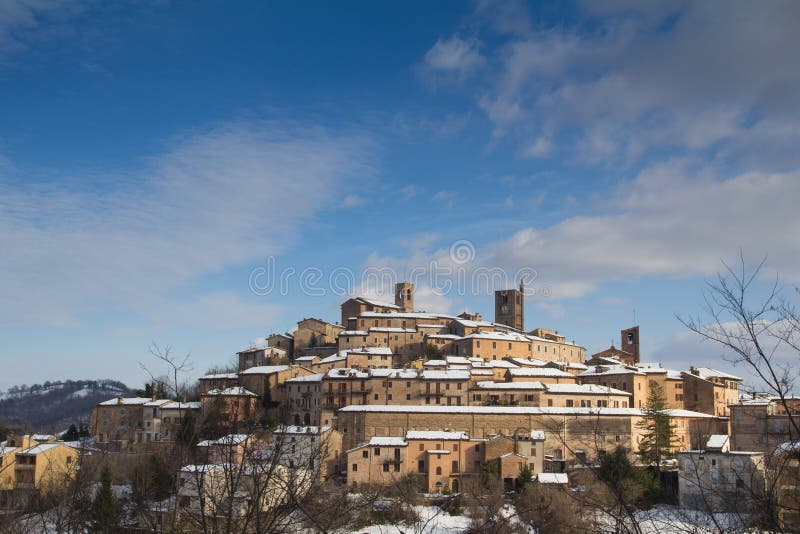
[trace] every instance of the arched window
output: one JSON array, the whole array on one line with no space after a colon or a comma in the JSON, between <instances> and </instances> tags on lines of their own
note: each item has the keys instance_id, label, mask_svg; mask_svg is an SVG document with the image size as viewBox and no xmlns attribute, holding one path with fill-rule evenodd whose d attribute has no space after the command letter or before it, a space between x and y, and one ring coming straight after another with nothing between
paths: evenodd
<instances>
[{"instance_id":1,"label":"arched window","mask_svg":"<svg viewBox=\"0 0 800 534\"><path fill-rule=\"evenodd\" d=\"M437 466L436 471L436 475L440 475L442 474L442 470L441 466Z\"/></svg>"}]
</instances>

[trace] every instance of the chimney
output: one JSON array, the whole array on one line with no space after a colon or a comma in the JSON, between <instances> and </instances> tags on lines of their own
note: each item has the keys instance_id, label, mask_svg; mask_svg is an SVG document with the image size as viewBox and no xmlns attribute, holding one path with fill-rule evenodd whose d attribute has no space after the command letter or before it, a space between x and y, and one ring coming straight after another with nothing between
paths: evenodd
<instances>
[{"instance_id":1,"label":"chimney","mask_svg":"<svg viewBox=\"0 0 800 534\"><path fill-rule=\"evenodd\" d=\"M123 403L123 397L121 396L117 396L117 404L120 405Z\"/></svg>"}]
</instances>

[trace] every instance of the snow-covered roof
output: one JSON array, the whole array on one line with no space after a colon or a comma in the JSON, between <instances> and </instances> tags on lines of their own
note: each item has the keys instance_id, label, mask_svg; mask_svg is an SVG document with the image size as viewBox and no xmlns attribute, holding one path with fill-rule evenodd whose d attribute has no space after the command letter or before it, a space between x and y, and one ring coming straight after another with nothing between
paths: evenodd
<instances>
[{"instance_id":1,"label":"snow-covered roof","mask_svg":"<svg viewBox=\"0 0 800 534\"><path fill-rule=\"evenodd\" d=\"M425 453L432 454L449 454L452 452L451 451L444 449L430 449L425 451L427 452Z\"/></svg>"},{"instance_id":2,"label":"snow-covered roof","mask_svg":"<svg viewBox=\"0 0 800 534\"><path fill-rule=\"evenodd\" d=\"M512 357L507 358L507 359L518 366L525 367L542 367L550 363L544 360L524 358Z\"/></svg>"},{"instance_id":3,"label":"snow-covered roof","mask_svg":"<svg viewBox=\"0 0 800 534\"><path fill-rule=\"evenodd\" d=\"M408 440L465 440L469 438L465 432L457 431L437 431L415 430L408 430L405 437Z\"/></svg>"},{"instance_id":4,"label":"snow-covered roof","mask_svg":"<svg viewBox=\"0 0 800 534\"><path fill-rule=\"evenodd\" d=\"M724 450L729 443L729 436L722 434L716 434L709 437L705 446L705 450L722 450L724 453Z\"/></svg>"},{"instance_id":5,"label":"snow-covered roof","mask_svg":"<svg viewBox=\"0 0 800 534\"><path fill-rule=\"evenodd\" d=\"M431 359L426 361L425 361L423 365L429 367L445 367L448 365L447 364L446 360L438 359Z\"/></svg>"},{"instance_id":6,"label":"snow-covered roof","mask_svg":"<svg viewBox=\"0 0 800 534\"><path fill-rule=\"evenodd\" d=\"M40 454L61 446L64 446L63 443L44 443L39 445L20 451L15 454L19 455L32 456Z\"/></svg>"},{"instance_id":7,"label":"snow-covered roof","mask_svg":"<svg viewBox=\"0 0 800 534\"><path fill-rule=\"evenodd\" d=\"M697 372L695 373L690 371L688 372L684 372L684 375L688 375L697 376L705 380L710 380L715 378L720 379L736 380L738 381L742 380L741 378L721 371L709 368L703 367L693 369Z\"/></svg>"},{"instance_id":8,"label":"snow-covered roof","mask_svg":"<svg viewBox=\"0 0 800 534\"><path fill-rule=\"evenodd\" d=\"M339 333L340 336L361 336L363 337L368 335L368 332L363 330L346 330Z\"/></svg>"},{"instance_id":9,"label":"snow-covered roof","mask_svg":"<svg viewBox=\"0 0 800 534\"><path fill-rule=\"evenodd\" d=\"M55 439L55 436L50 434L34 434L30 436L31 439L38 442L44 442L49 441Z\"/></svg>"},{"instance_id":10,"label":"snow-covered roof","mask_svg":"<svg viewBox=\"0 0 800 534\"><path fill-rule=\"evenodd\" d=\"M13 453L17 451L21 449L19 447L15 447L7 446L6 443L8 442L3 442L1 443L0 444L0 456L2 456Z\"/></svg>"},{"instance_id":11,"label":"snow-covered roof","mask_svg":"<svg viewBox=\"0 0 800 534\"><path fill-rule=\"evenodd\" d=\"M642 375L645 373L623 366L625 365L598 365L594 366L590 366L589 369L579 374L579 376L615 375L626 374L637 374Z\"/></svg>"},{"instance_id":12,"label":"snow-covered roof","mask_svg":"<svg viewBox=\"0 0 800 534\"><path fill-rule=\"evenodd\" d=\"M470 377L470 372L465 370L426 370L428 369L422 371L422 379L429 380L468 380Z\"/></svg>"},{"instance_id":13,"label":"snow-covered roof","mask_svg":"<svg viewBox=\"0 0 800 534\"><path fill-rule=\"evenodd\" d=\"M371 332L396 333L416 333L416 329L411 328L389 327L370 327L369 330Z\"/></svg>"},{"instance_id":14,"label":"snow-covered roof","mask_svg":"<svg viewBox=\"0 0 800 534\"><path fill-rule=\"evenodd\" d=\"M541 390L545 389L541 382L536 381L518 382L506 382L484 381L479 381L475 383L476 388L485 389L510 390Z\"/></svg>"},{"instance_id":15,"label":"snow-covered roof","mask_svg":"<svg viewBox=\"0 0 800 534\"><path fill-rule=\"evenodd\" d=\"M152 400L144 404L145 407L159 407L166 403L171 402L171 400L169 399L155 399L157 400Z\"/></svg>"},{"instance_id":16,"label":"snow-covered roof","mask_svg":"<svg viewBox=\"0 0 800 534\"><path fill-rule=\"evenodd\" d=\"M435 324L426 324L418 323L416 328L438 328L436 329L448 328L448 326L447 325Z\"/></svg>"},{"instance_id":17,"label":"snow-covered roof","mask_svg":"<svg viewBox=\"0 0 800 534\"><path fill-rule=\"evenodd\" d=\"M370 369L370 376L386 378L409 379L416 378L417 374L416 370L410 369L388 369L383 368L379 369Z\"/></svg>"},{"instance_id":18,"label":"snow-covered roof","mask_svg":"<svg viewBox=\"0 0 800 534\"><path fill-rule=\"evenodd\" d=\"M377 436L370 438L369 444L370 446L381 447L398 447L407 446L407 443L403 437Z\"/></svg>"},{"instance_id":19,"label":"snow-covered roof","mask_svg":"<svg viewBox=\"0 0 800 534\"><path fill-rule=\"evenodd\" d=\"M135 397L129 398L121 397L117 397L112 399L98 403L102 406L120 405L131 406L144 405L152 400L149 398Z\"/></svg>"},{"instance_id":20,"label":"snow-covered roof","mask_svg":"<svg viewBox=\"0 0 800 534\"><path fill-rule=\"evenodd\" d=\"M244 434L230 434L214 440L205 440L201 441L196 445L199 447L208 447L214 445L220 445L229 446L238 445L247 441L250 437L250 435Z\"/></svg>"},{"instance_id":21,"label":"snow-covered roof","mask_svg":"<svg viewBox=\"0 0 800 534\"><path fill-rule=\"evenodd\" d=\"M288 425L290 426L280 427L275 429L274 433L281 434L311 434L316 435L330 430L330 426L306 426Z\"/></svg>"},{"instance_id":22,"label":"snow-covered roof","mask_svg":"<svg viewBox=\"0 0 800 534\"><path fill-rule=\"evenodd\" d=\"M194 401L186 402L171 401L161 406L161 410L168 409L176 409L180 410L187 409L201 409L201 402Z\"/></svg>"},{"instance_id":23,"label":"snow-covered roof","mask_svg":"<svg viewBox=\"0 0 800 534\"><path fill-rule=\"evenodd\" d=\"M217 373L213 374L210 374L200 377L199 380L204 380L227 379L238 379L238 373Z\"/></svg>"},{"instance_id":24,"label":"snow-covered roof","mask_svg":"<svg viewBox=\"0 0 800 534\"><path fill-rule=\"evenodd\" d=\"M252 375L265 375L277 373L289 369L289 365L273 365L271 366L262 366L252 367L245 370L239 374Z\"/></svg>"},{"instance_id":25,"label":"snow-covered roof","mask_svg":"<svg viewBox=\"0 0 800 534\"><path fill-rule=\"evenodd\" d=\"M363 348L346 349L346 353L357 354L368 354L389 355L393 355L391 348L387 347L365 347Z\"/></svg>"},{"instance_id":26,"label":"snow-covered roof","mask_svg":"<svg viewBox=\"0 0 800 534\"><path fill-rule=\"evenodd\" d=\"M311 355L309 356L303 356L294 358L295 363L296 362L311 362L315 359L319 358L320 357L315 355Z\"/></svg>"},{"instance_id":27,"label":"snow-covered roof","mask_svg":"<svg viewBox=\"0 0 800 534\"><path fill-rule=\"evenodd\" d=\"M446 356L446 362L449 364L465 364L469 365L471 363L469 359L463 356Z\"/></svg>"},{"instance_id":28,"label":"snow-covered roof","mask_svg":"<svg viewBox=\"0 0 800 534\"><path fill-rule=\"evenodd\" d=\"M293 378L285 380L286 383L313 382L321 382L325 374L321 373L316 373L310 375L300 376Z\"/></svg>"},{"instance_id":29,"label":"snow-covered roof","mask_svg":"<svg viewBox=\"0 0 800 534\"><path fill-rule=\"evenodd\" d=\"M479 340L482 339L502 341L530 342L538 339L531 336L527 336L523 334L514 332L496 331L478 331L463 337L463 339L475 339Z\"/></svg>"},{"instance_id":30,"label":"snow-covered roof","mask_svg":"<svg viewBox=\"0 0 800 534\"><path fill-rule=\"evenodd\" d=\"M567 473L558 473L542 472L537 474L537 480L539 483L550 484L569 484L569 478Z\"/></svg>"},{"instance_id":31,"label":"snow-covered roof","mask_svg":"<svg viewBox=\"0 0 800 534\"><path fill-rule=\"evenodd\" d=\"M504 368L509 369L518 367L517 365L511 362L504 360L489 360L482 363L474 363L473 365L474 367L497 368Z\"/></svg>"},{"instance_id":32,"label":"snow-covered roof","mask_svg":"<svg viewBox=\"0 0 800 534\"><path fill-rule=\"evenodd\" d=\"M487 368L473 368L470 370L470 374L474 376L493 376L494 374L492 370Z\"/></svg>"},{"instance_id":33,"label":"snow-covered roof","mask_svg":"<svg viewBox=\"0 0 800 534\"><path fill-rule=\"evenodd\" d=\"M531 430L531 431L530 435L532 440L536 440L541 441L545 440L545 432L541 430Z\"/></svg>"},{"instance_id":34,"label":"snow-covered roof","mask_svg":"<svg viewBox=\"0 0 800 534\"><path fill-rule=\"evenodd\" d=\"M333 363L346 360L347 356L346 355L346 351L341 351L344 353L339 353L328 356L322 359L318 362L316 362L316 365L320 365L324 364Z\"/></svg>"},{"instance_id":35,"label":"snow-covered roof","mask_svg":"<svg viewBox=\"0 0 800 534\"><path fill-rule=\"evenodd\" d=\"M609 387L593 384L546 384L545 387L549 393L562 394L601 395L620 395L631 396L631 393L621 390Z\"/></svg>"},{"instance_id":36,"label":"snow-covered roof","mask_svg":"<svg viewBox=\"0 0 800 534\"><path fill-rule=\"evenodd\" d=\"M370 305L378 307L382 307L394 309L402 309L398 305L388 302L370 298L364 297L356 297L356 300L359 300Z\"/></svg>"},{"instance_id":37,"label":"snow-covered roof","mask_svg":"<svg viewBox=\"0 0 800 534\"><path fill-rule=\"evenodd\" d=\"M213 389L202 395L209 396L251 396L256 397L258 395L249 390L242 386L236 386L238 387L233 387L221 389Z\"/></svg>"},{"instance_id":38,"label":"snow-covered roof","mask_svg":"<svg viewBox=\"0 0 800 534\"><path fill-rule=\"evenodd\" d=\"M554 377L573 378L573 375L559 369L546 367L540 368L529 368L512 368L507 371L513 377Z\"/></svg>"},{"instance_id":39,"label":"snow-covered roof","mask_svg":"<svg viewBox=\"0 0 800 534\"><path fill-rule=\"evenodd\" d=\"M456 340L461 339L461 337L457 335L453 334L430 334L426 336L429 339L443 339Z\"/></svg>"},{"instance_id":40,"label":"snow-covered roof","mask_svg":"<svg viewBox=\"0 0 800 534\"><path fill-rule=\"evenodd\" d=\"M329 370L327 374L328 378L334 378L338 379L345 378L352 378L365 379L369 377L369 374L366 372L351 368L335 368Z\"/></svg>"}]
</instances>

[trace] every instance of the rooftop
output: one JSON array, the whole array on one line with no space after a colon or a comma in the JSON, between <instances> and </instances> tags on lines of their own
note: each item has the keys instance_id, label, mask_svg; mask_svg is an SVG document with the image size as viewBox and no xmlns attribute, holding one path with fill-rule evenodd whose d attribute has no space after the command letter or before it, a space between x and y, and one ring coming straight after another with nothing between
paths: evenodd
<instances>
[{"instance_id":1,"label":"rooftop","mask_svg":"<svg viewBox=\"0 0 800 534\"><path fill-rule=\"evenodd\" d=\"M245 370L239 374L252 375L264 375L277 373L286 370L291 366L285 365L274 365L272 366L262 366L252 367Z\"/></svg>"}]
</instances>

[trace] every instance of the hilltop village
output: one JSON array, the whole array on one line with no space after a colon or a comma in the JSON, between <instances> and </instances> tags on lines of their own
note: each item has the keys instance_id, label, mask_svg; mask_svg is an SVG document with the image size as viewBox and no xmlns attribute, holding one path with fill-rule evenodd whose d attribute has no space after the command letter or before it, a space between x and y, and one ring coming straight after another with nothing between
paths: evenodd
<instances>
[{"instance_id":1,"label":"hilltop village","mask_svg":"<svg viewBox=\"0 0 800 534\"><path fill-rule=\"evenodd\" d=\"M1 445L0 494L8 506L16 492L35 491L47 477L66 475L82 447L112 455L166 450L179 443L191 449L180 457L175 495L177 506L198 516L215 515L215 498L231 500L230 466L248 464L242 481L252 492L255 466L270 465L270 479L257 507L267 509L291 501L285 494L303 494L313 485L334 479L350 488L389 485L412 475L419 483L418 491L432 495L457 494L492 467L507 490L513 490L521 474L544 483L569 485L572 469L594 465L605 454L621 448L636 463L646 435L649 404L656 393L672 431L666 449L672 458L690 458L698 451L720 454L720 465L734 457L764 478L764 457L791 438L791 429L769 395L740 396L741 378L710 368L670 369L657 362L643 362L638 325L621 331L619 345L588 356L584 347L560 332L540 327L527 331L524 322L524 288L499 290L494 293L494 321L486 320L478 312L449 315L415 310L413 284L396 284L394 303L359 297L342 302L339 324L308 317L298 322L296 331L269 335L265 343L238 351L238 368L199 377L196 399L178 398L180 392L154 386L150 397L115 397L96 405L91 416L90 440L79 445L40 435L14 436ZM692 484L681 484L680 495L682 506L699 507L697 491L705 482L697 473ZM681 461L666 467L689 468L695 464Z\"/></svg>"}]
</instances>

